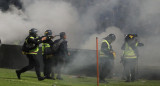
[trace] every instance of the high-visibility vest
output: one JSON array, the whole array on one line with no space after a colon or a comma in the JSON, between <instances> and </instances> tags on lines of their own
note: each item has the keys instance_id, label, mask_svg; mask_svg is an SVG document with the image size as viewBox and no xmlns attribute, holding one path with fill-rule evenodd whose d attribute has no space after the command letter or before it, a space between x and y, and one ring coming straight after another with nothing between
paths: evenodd
<instances>
[{"instance_id":1,"label":"high-visibility vest","mask_svg":"<svg viewBox=\"0 0 160 86\"><path fill-rule=\"evenodd\" d=\"M51 47L49 43L42 43L42 56L44 53L45 48L50 47Z\"/></svg>"},{"instance_id":2,"label":"high-visibility vest","mask_svg":"<svg viewBox=\"0 0 160 86\"><path fill-rule=\"evenodd\" d=\"M133 50L131 46L128 45L128 43L125 43L125 49L123 53L124 53L124 58L137 58L137 57L134 50ZM138 43L136 43L135 46L138 46Z\"/></svg>"},{"instance_id":3,"label":"high-visibility vest","mask_svg":"<svg viewBox=\"0 0 160 86\"><path fill-rule=\"evenodd\" d=\"M30 51L26 54L37 54L39 50L39 46L38 45L35 49L29 50ZM31 36L31 37L28 38L35 39L35 37L33 37ZM28 39L24 40L26 41L27 44Z\"/></svg>"},{"instance_id":4,"label":"high-visibility vest","mask_svg":"<svg viewBox=\"0 0 160 86\"><path fill-rule=\"evenodd\" d=\"M108 41L107 40L103 40L102 43L106 43L108 45L107 49L110 50L111 48L111 47ZM106 56L108 55L105 55L103 51L100 51L100 57Z\"/></svg>"}]
</instances>

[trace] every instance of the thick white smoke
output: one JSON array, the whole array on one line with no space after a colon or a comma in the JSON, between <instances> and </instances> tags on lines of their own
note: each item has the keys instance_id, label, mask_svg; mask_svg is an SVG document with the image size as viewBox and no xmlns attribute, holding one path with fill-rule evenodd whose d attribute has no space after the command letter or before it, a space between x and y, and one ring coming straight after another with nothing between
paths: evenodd
<instances>
[{"instance_id":1,"label":"thick white smoke","mask_svg":"<svg viewBox=\"0 0 160 86\"><path fill-rule=\"evenodd\" d=\"M28 30L32 28L36 28L39 30L39 34L42 35L43 35L44 31L48 29L50 29L55 33L53 34L58 34L61 32L66 32L69 37L67 38L70 39L75 34L73 33L68 33L73 29L74 29L76 24L79 17L75 8L69 3L63 1L49 0L27 0L22 0L22 1L24 5L24 12L18 13L20 12L16 10L18 9L12 9L15 7L9 7L13 10L5 13L0 12L1 21L0 19L1 24L0 28L1 26L0 33L1 31L0 37L2 38L2 42L6 44L11 44L18 40L21 41L25 40L24 39L28 34ZM69 34L71 35L68 35Z\"/></svg>"},{"instance_id":2,"label":"thick white smoke","mask_svg":"<svg viewBox=\"0 0 160 86\"><path fill-rule=\"evenodd\" d=\"M159 58L160 54L156 51L159 51L160 47L159 46L160 42L159 38L160 36L159 31L160 33L160 14L159 16L160 10L160 5L159 7L160 1L158 0L141 0L143 1L137 0L130 1L131 5L132 9L130 11L129 17L133 17L132 18L128 18L128 23L129 23L136 27L135 28L131 28L134 30L129 30L131 29L127 28L122 31L127 32L125 31L129 32L133 31L137 33L138 33L139 36L141 41L143 42L145 46L141 48L139 48L140 55L139 60L140 65L145 66L159 66ZM148 63L152 63L153 64L148 64ZM138 11L137 13L135 12Z\"/></svg>"},{"instance_id":3,"label":"thick white smoke","mask_svg":"<svg viewBox=\"0 0 160 86\"><path fill-rule=\"evenodd\" d=\"M115 33L117 37L116 41L113 44L113 48L117 53L117 58L118 58L122 55L122 51L119 49L122 45L124 37L124 34L131 33L138 33L140 40L144 43L145 47L139 48L140 53L140 57L139 62L143 65L150 65L155 66L159 65L159 58L160 54L158 52L160 48L159 46L160 42L159 36L160 28L159 30L160 24L160 8L159 3L160 5L160 0L93 0L93 4L86 6L85 11L80 11L72 4L72 0L21 0L24 7L23 11L19 10L12 6L10 7L10 11L6 12L7 13L0 12L0 38L2 39L2 43L12 44L17 41L24 41L24 39L28 34L28 30L33 27L38 29L41 36L46 29L50 29L55 33L53 34L58 34L63 31L67 33L69 48L88 49L95 50L95 37L99 37L100 39L106 36L110 33ZM123 8L128 11L123 15L127 15L124 20L125 24L123 28L114 27L114 26L109 28L104 32L100 34L92 34L97 32L97 18L102 14L106 12L111 12L115 6L119 5L119 1L123 1L122 6L127 6ZM76 63L79 61L83 62L86 57L82 58L75 59L72 63ZM117 63L119 63L120 59L117 59ZM83 64L90 65L87 62ZM123 4L128 3L130 4L123 5ZM147 64L151 62L154 64Z\"/></svg>"},{"instance_id":4,"label":"thick white smoke","mask_svg":"<svg viewBox=\"0 0 160 86\"><path fill-rule=\"evenodd\" d=\"M159 58L160 54L158 53L160 48L159 46L160 42L160 38L159 40L160 34L159 35L160 29L159 30L160 25L160 10L159 12L160 7L160 5L159 7L160 1L158 0L124 0L125 3L122 4L129 3L129 5L127 4L126 8L124 9L128 9L127 12L128 17L127 15L125 18L126 21L125 22L124 28L120 28L121 30L121 32L118 28L116 29L115 27L109 28L104 32L100 34L95 34L91 35L89 39L82 45L82 48L85 49L95 50L96 48L96 40L95 42L96 37L99 37L99 48L101 45L101 38L106 37L109 33L113 33L115 34L117 38L115 42L113 44L113 48L116 52L117 54L117 58L115 61L115 69L119 69L123 70L122 65L120 65L120 57L121 57L123 53L122 52L121 47L124 41L124 35L130 33L138 34L140 43L141 42L144 43L144 46L139 48L139 67L146 66L144 67L148 66L159 67ZM87 57L80 57L82 58L84 62ZM104 10L101 8L97 10ZM111 6L117 6L115 5L111 4L113 5ZM98 14L94 14L97 16L98 16ZM96 10L97 9L93 10L96 11ZM151 63L153 64L150 64Z\"/></svg>"}]
</instances>

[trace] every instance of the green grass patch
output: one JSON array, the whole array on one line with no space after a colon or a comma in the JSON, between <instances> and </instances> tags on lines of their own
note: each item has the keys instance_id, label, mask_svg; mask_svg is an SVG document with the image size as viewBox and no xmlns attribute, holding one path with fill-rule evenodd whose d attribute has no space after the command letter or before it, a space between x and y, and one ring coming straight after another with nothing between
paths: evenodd
<instances>
[{"instance_id":1,"label":"green grass patch","mask_svg":"<svg viewBox=\"0 0 160 86\"><path fill-rule=\"evenodd\" d=\"M64 80L52 80L46 79L43 81L39 81L37 80L35 72L31 71L26 72L21 75L21 80L17 79L17 77L15 71L16 70L6 69L2 69L1 67L0 72L0 86L97 86L96 79L96 77L86 77L78 78L75 76L67 75L63 75ZM108 84L100 83L100 86L160 86L160 80L139 80L135 82L133 82L127 83L122 80L117 79L113 80L114 79L108 79L109 83Z\"/></svg>"}]
</instances>

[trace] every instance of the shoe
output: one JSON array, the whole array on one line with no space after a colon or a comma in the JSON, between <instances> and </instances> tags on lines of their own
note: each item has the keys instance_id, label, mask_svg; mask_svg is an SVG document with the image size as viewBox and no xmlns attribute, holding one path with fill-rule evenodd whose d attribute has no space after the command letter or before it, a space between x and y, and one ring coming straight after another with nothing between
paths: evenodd
<instances>
[{"instance_id":1,"label":"shoe","mask_svg":"<svg viewBox=\"0 0 160 86\"><path fill-rule=\"evenodd\" d=\"M99 83L110 83L108 81L104 80L100 80Z\"/></svg>"},{"instance_id":2,"label":"shoe","mask_svg":"<svg viewBox=\"0 0 160 86\"><path fill-rule=\"evenodd\" d=\"M38 80L41 81L45 79L44 77L38 77Z\"/></svg>"},{"instance_id":3,"label":"shoe","mask_svg":"<svg viewBox=\"0 0 160 86\"><path fill-rule=\"evenodd\" d=\"M20 75L22 74L17 70L16 69L16 74L18 79L21 79Z\"/></svg>"},{"instance_id":4,"label":"shoe","mask_svg":"<svg viewBox=\"0 0 160 86\"><path fill-rule=\"evenodd\" d=\"M126 80L125 82L132 82L130 80Z\"/></svg>"},{"instance_id":5,"label":"shoe","mask_svg":"<svg viewBox=\"0 0 160 86\"><path fill-rule=\"evenodd\" d=\"M48 76L46 76L45 79L54 79L52 77Z\"/></svg>"}]
</instances>

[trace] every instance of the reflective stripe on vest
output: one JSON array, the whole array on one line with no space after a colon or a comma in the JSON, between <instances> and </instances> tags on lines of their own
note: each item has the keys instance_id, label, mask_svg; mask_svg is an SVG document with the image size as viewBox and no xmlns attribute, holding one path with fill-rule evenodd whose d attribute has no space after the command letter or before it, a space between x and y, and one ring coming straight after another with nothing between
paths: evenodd
<instances>
[{"instance_id":1,"label":"reflective stripe on vest","mask_svg":"<svg viewBox=\"0 0 160 86\"><path fill-rule=\"evenodd\" d=\"M35 49L29 50L30 51L26 54L37 54L39 50L39 46L38 45ZM35 38L31 36L30 38L33 39ZM26 44L28 40L29 39L26 39Z\"/></svg>"},{"instance_id":2,"label":"reflective stripe on vest","mask_svg":"<svg viewBox=\"0 0 160 86\"><path fill-rule=\"evenodd\" d=\"M137 57L133 49L131 49L133 48L129 46L128 43L125 43L124 58L137 58ZM139 45L138 44L137 42L135 46Z\"/></svg>"},{"instance_id":3,"label":"reflective stripe on vest","mask_svg":"<svg viewBox=\"0 0 160 86\"><path fill-rule=\"evenodd\" d=\"M109 46L107 47L110 51L110 45L107 40L103 40L102 43L104 42ZM106 56L104 53L105 52L100 51L100 55L101 57Z\"/></svg>"},{"instance_id":4,"label":"reflective stripe on vest","mask_svg":"<svg viewBox=\"0 0 160 86\"><path fill-rule=\"evenodd\" d=\"M42 54L44 54L44 52L45 48L50 47L50 44L46 43L43 43L42 46Z\"/></svg>"}]
</instances>

